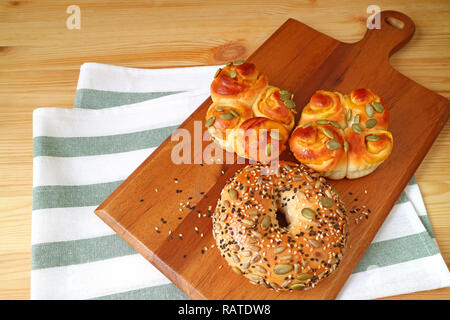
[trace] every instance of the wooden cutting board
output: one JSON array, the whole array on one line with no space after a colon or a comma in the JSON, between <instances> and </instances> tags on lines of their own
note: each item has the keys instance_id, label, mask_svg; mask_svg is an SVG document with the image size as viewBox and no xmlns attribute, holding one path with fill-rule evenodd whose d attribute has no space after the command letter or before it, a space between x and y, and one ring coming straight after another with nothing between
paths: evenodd
<instances>
[{"instance_id":1,"label":"wooden cutting board","mask_svg":"<svg viewBox=\"0 0 450 320\"><path fill-rule=\"evenodd\" d=\"M348 211L364 206L371 211L368 216L350 213L350 229L349 246L337 271L312 290L295 292L278 292L250 284L248 280L233 273L214 245L210 213L214 210L218 196L226 180L242 165L208 164L200 161L203 150L211 141L203 141L201 147L191 148L192 164L174 164L171 159L172 148L180 142L169 138L156 150L96 209L95 213L190 297L196 299L334 299L371 242L374 236L434 141L450 114L449 100L423 87L394 70L389 63L389 56L405 45L414 34L415 26L410 18L399 12L385 11L381 13L381 29L368 30L362 40L354 44L342 43L292 19L287 21L248 59L267 75L271 84L293 92L299 115L313 93L318 89L335 90L345 93L360 87L369 87L382 96L391 114L389 130L394 134L394 148L390 157L371 175L355 180L331 181L342 196ZM206 111L212 100L208 99L180 126L194 135L194 121L204 121ZM402 28L393 26L390 18L398 19L404 24ZM287 151L279 158L293 160L291 153ZM202 126L196 133L201 134L205 130Z\"/></svg>"}]
</instances>

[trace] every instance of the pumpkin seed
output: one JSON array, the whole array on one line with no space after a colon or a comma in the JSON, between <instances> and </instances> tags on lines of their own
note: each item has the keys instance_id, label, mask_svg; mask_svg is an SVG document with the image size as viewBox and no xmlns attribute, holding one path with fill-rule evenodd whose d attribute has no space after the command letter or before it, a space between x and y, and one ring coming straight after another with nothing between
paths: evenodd
<instances>
[{"instance_id":1,"label":"pumpkin seed","mask_svg":"<svg viewBox=\"0 0 450 320\"><path fill-rule=\"evenodd\" d=\"M231 78L235 78L237 74L235 70L230 70L229 75Z\"/></svg>"},{"instance_id":2,"label":"pumpkin seed","mask_svg":"<svg viewBox=\"0 0 450 320\"><path fill-rule=\"evenodd\" d=\"M352 113L351 109L346 109L345 116L346 116L346 120L349 121L351 119Z\"/></svg>"},{"instance_id":3,"label":"pumpkin seed","mask_svg":"<svg viewBox=\"0 0 450 320\"><path fill-rule=\"evenodd\" d=\"M287 91L283 90L280 90L280 99L284 102L285 102L291 98L291 94Z\"/></svg>"},{"instance_id":4,"label":"pumpkin seed","mask_svg":"<svg viewBox=\"0 0 450 320\"><path fill-rule=\"evenodd\" d=\"M377 120L372 118L370 119L368 119L365 124L366 128L370 128L369 129L374 127L377 123Z\"/></svg>"},{"instance_id":5,"label":"pumpkin seed","mask_svg":"<svg viewBox=\"0 0 450 320\"><path fill-rule=\"evenodd\" d=\"M380 113L384 112L384 106L379 102L373 102L372 105L375 110Z\"/></svg>"},{"instance_id":6,"label":"pumpkin seed","mask_svg":"<svg viewBox=\"0 0 450 320\"><path fill-rule=\"evenodd\" d=\"M313 245L315 248L319 248L320 246L320 244L317 240L313 239L309 239L309 243Z\"/></svg>"},{"instance_id":7,"label":"pumpkin seed","mask_svg":"<svg viewBox=\"0 0 450 320\"><path fill-rule=\"evenodd\" d=\"M305 281L312 278L312 275L307 273L301 273L297 275L296 278L296 279L301 281Z\"/></svg>"},{"instance_id":8,"label":"pumpkin seed","mask_svg":"<svg viewBox=\"0 0 450 320\"><path fill-rule=\"evenodd\" d=\"M210 117L210 118L206 120L205 125L206 128L209 128L215 121L215 116L214 116Z\"/></svg>"},{"instance_id":9,"label":"pumpkin seed","mask_svg":"<svg viewBox=\"0 0 450 320\"><path fill-rule=\"evenodd\" d=\"M300 290L304 288L305 286L305 284L301 283L297 283L292 285L291 284L290 289L295 290Z\"/></svg>"},{"instance_id":10,"label":"pumpkin seed","mask_svg":"<svg viewBox=\"0 0 450 320\"><path fill-rule=\"evenodd\" d=\"M220 221L224 222L222 221L226 220L227 216L227 214L225 213L223 213L220 218Z\"/></svg>"},{"instance_id":11,"label":"pumpkin seed","mask_svg":"<svg viewBox=\"0 0 450 320\"><path fill-rule=\"evenodd\" d=\"M305 128L306 128L312 125L312 121L310 121L305 123L300 127Z\"/></svg>"},{"instance_id":12,"label":"pumpkin seed","mask_svg":"<svg viewBox=\"0 0 450 320\"><path fill-rule=\"evenodd\" d=\"M357 124L355 122L352 126L352 130L357 133L360 134L362 131L361 127Z\"/></svg>"},{"instance_id":13,"label":"pumpkin seed","mask_svg":"<svg viewBox=\"0 0 450 320\"><path fill-rule=\"evenodd\" d=\"M215 79L217 76L218 76L222 69L220 67L216 72L214 76Z\"/></svg>"},{"instance_id":14,"label":"pumpkin seed","mask_svg":"<svg viewBox=\"0 0 450 320\"><path fill-rule=\"evenodd\" d=\"M328 149L333 150L337 150L341 148L341 146L339 142L333 139L328 141L327 140L326 146Z\"/></svg>"},{"instance_id":15,"label":"pumpkin seed","mask_svg":"<svg viewBox=\"0 0 450 320\"><path fill-rule=\"evenodd\" d=\"M248 247L251 251L258 252L259 252L261 248L259 246L251 245Z\"/></svg>"},{"instance_id":16,"label":"pumpkin seed","mask_svg":"<svg viewBox=\"0 0 450 320\"><path fill-rule=\"evenodd\" d=\"M265 216L262 220L261 224L261 228L264 230L268 229L271 223L271 219L270 216Z\"/></svg>"},{"instance_id":17,"label":"pumpkin seed","mask_svg":"<svg viewBox=\"0 0 450 320\"><path fill-rule=\"evenodd\" d=\"M236 274L241 275L242 275L242 271L237 267L233 267L232 269Z\"/></svg>"},{"instance_id":18,"label":"pumpkin seed","mask_svg":"<svg viewBox=\"0 0 450 320\"><path fill-rule=\"evenodd\" d=\"M290 109L294 109L295 107L295 103L291 100L285 100L287 101L283 101L287 108L288 107Z\"/></svg>"},{"instance_id":19,"label":"pumpkin seed","mask_svg":"<svg viewBox=\"0 0 450 320\"><path fill-rule=\"evenodd\" d=\"M230 120L234 118L234 115L231 113L223 113L219 115L222 119L226 120Z\"/></svg>"},{"instance_id":20,"label":"pumpkin seed","mask_svg":"<svg viewBox=\"0 0 450 320\"><path fill-rule=\"evenodd\" d=\"M353 121L354 124L359 124L360 120L360 116L361 115L357 114L354 119L354 123Z\"/></svg>"},{"instance_id":21,"label":"pumpkin seed","mask_svg":"<svg viewBox=\"0 0 450 320\"><path fill-rule=\"evenodd\" d=\"M373 117L374 111L374 109L372 105L368 104L367 104L365 108L366 113L368 116L369 117Z\"/></svg>"},{"instance_id":22,"label":"pumpkin seed","mask_svg":"<svg viewBox=\"0 0 450 320\"><path fill-rule=\"evenodd\" d=\"M344 217L344 215L342 211L338 208L337 210L336 208L336 211L340 217Z\"/></svg>"},{"instance_id":23,"label":"pumpkin seed","mask_svg":"<svg viewBox=\"0 0 450 320\"><path fill-rule=\"evenodd\" d=\"M225 208L229 208L230 204L231 203L227 200L224 201L224 206Z\"/></svg>"},{"instance_id":24,"label":"pumpkin seed","mask_svg":"<svg viewBox=\"0 0 450 320\"><path fill-rule=\"evenodd\" d=\"M315 218L315 214L313 210L309 208L303 208L301 212L304 217L309 220L313 220Z\"/></svg>"},{"instance_id":25,"label":"pumpkin seed","mask_svg":"<svg viewBox=\"0 0 450 320\"><path fill-rule=\"evenodd\" d=\"M286 249L286 246L278 246L280 247L276 247L274 251L275 254L278 254L282 252Z\"/></svg>"},{"instance_id":26,"label":"pumpkin seed","mask_svg":"<svg viewBox=\"0 0 450 320\"><path fill-rule=\"evenodd\" d=\"M251 215L255 215L259 212L255 209L251 209L250 212L249 210L247 214Z\"/></svg>"},{"instance_id":27,"label":"pumpkin seed","mask_svg":"<svg viewBox=\"0 0 450 320\"><path fill-rule=\"evenodd\" d=\"M241 65L245 63L245 60L237 60L233 62L233 65Z\"/></svg>"},{"instance_id":28,"label":"pumpkin seed","mask_svg":"<svg viewBox=\"0 0 450 320\"><path fill-rule=\"evenodd\" d=\"M240 117L239 113L238 113L234 110L231 109L230 112L232 115L238 118Z\"/></svg>"},{"instance_id":29,"label":"pumpkin seed","mask_svg":"<svg viewBox=\"0 0 450 320\"><path fill-rule=\"evenodd\" d=\"M232 65L232 62L231 61L227 63L226 66L228 66Z\"/></svg>"},{"instance_id":30,"label":"pumpkin seed","mask_svg":"<svg viewBox=\"0 0 450 320\"><path fill-rule=\"evenodd\" d=\"M347 152L348 150L348 148L349 146L347 141L344 141L344 151Z\"/></svg>"},{"instance_id":31,"label":"pumpkin seed","mask_svg":"<svg viewBox=\"0 0 450 320\"><path fill-rule=\"evenodd\" d=\"M334 134L329 129L325 128L324 129L323 131L325 135L331 139L334 139Z\"/></svg>"},{"instance_id":32,"label":"pumpkin seed","mask_svg":"<svg viewBox=\"0 0 450 320\"><path fill-rule=\"evenodd\" d=\"M216 106L215 110L219 111L223 111L224 109L224 107L222 106Z\"/></svg>"},{"instance_id":33,"label":"pumpkin seed","mask_svg":"<svg viewBox=\"0 0 450 320\"><path fill-rule=\"evenodd\" d=\"M328 208L333 206L334 205L334 201L330 198L328 197L325 197L321 198L321 203L323 206Z\"/></svg>"},{"instance_id":34,"label":"pumpkin seed","mask_svg":"<svg viewBox=\"0 0 450 320\"><path fill-rule=\"evenodd\" d=\"M279 264L273 268L274 273L280 275L282 275L288 273L292 270L292 265L288 264Z\"/></svg>"},{"instance_id":35,"label":"pumpkin seed","mask_svg":"<svg viewBox=\"0 0 450 320\"><path fill-rule=\"evenodd\" d=\"M273 139L280 140L281 140L280 137L279 133L276 131L270 131L270 135Z\"/></svg>"},{"instance_id":36,"label":"pumpkin seed","mask_svg":"<svg viewBox=\"0 0 450 320\"><path fill-rule=\"evenodd\" d=\"M228 192L230 196L230 197L232 200L236 200L238 198L238 194L236 190L234 189L229 189Z\"/></svg>"},{"instance_id":37,"label":"pumpkin seed","mask_svg":"<svg viewBox=\"0 0 450 320\"><path fill-rule=\"evenodd\" d=\"M236 244L232 246L232 248L234 251L238 251L240 248L238 244Z\"/></svg>"},{"instance_id":38,"label":"pumpkin seed","mask_svg":"<svg viewBox=\"0 0 450 320\"><path fill-rule=\"evenodd\" d=\"M317 120L316 123L319 124L329 124L329 120L323 119L319 119L321 120Z\"/></svg>"},{"instance_id":39,"label":"pumpkin seed","mask_svg":"<svg viewBox=\"0 0 450 320\"><path fill-rule=\"evenodd\" d=\"M339 129L343 129L342 128L339 123L338 123L335 121L330 121L330 124Z\"/></svg>"},{"instance_id":40,"label":"pumpkin seed","mask_svg":"<svg viewBox=\"0 0 450 320\"><path fill-rule=\"evenodd\" d=\"M250 261L251 263L255 263L259 261L261 258L259 254L256 254Z\"/></svg>"},{"instance_id":41,"label":"pumpkin seed","mask_svg":"<svg viewBox=\"0 0 450 320\"><path fill-rule=\"evenodd\" d=\"M294 273L298 273L298 272L300 269L300 264L294 264Z\"/></svg>"},{"instance_id":42,"label":"pumpkin seed","mask_svg":"<svg viewBox=\"0 0 450 320\"><path fill-rule=\"evenodd\" d=\"M239 257L236 255L232 255L232 258L235 263L239 263L240 261Z\"/></svg>"},{"instance_id":43,"label":"pumpkin seed","mask_svg":"<svg viewBox=\"0 0 450 320\"><path fill-rule=\"evenodd\" d=\"M367 137L366 135L366 140L369 141L376 141L380 140L380 137L375 135L368 135Z\"/></svg>"}]
</instances>

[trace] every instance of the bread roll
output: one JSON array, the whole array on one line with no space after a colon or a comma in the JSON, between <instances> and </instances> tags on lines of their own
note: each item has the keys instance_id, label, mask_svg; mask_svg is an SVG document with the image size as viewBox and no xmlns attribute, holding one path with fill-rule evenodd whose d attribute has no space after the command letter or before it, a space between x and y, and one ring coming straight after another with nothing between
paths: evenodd
<instances>
[{"instance_id":1,"label":"bread roll","mask_svg":"<svg viewBox=\"0 0 450 320\"><path fill-rule=\"evenodd\" d=\"M239 128L242 123L253 116L252 111L250 107L238 101L228 100L230 101L215 102L210 105L207 112L205 126L207 126L209 133L222 148L230 152L234 152L235 146L235 140L232 136L235 129Z\"/></svg>"},{"instance_id":2,"label":"bread roll","mask_svg":"<svg viewBox=\"0 0 450 320\"><path fill-rule=\"evenodd\" d=\"M278 157L280 153L284 151L286 147L286 142L288 141L290 132L279 122L263 117L254 117L247 120L241 124L237 133L236 134L236 152L239 156L264 163L268 162Z\"/></svg>"},{"instance_id":3,"label":"bread roll","mask_svg":"<svg viewBox=\"0 0 450 320\"><path fill-rule=\"evenodd\" d=\"M391 153L393 146L393 139L392 134L388 131L380 129L367 129L360 133L355 132L350 128L345 129L345 138L348 143L348 155L347 178L352 179L358 178L372 173Z\"/></svg>"},{"instance_id":4,"label":"bread roll","mask_svg":"<svg viewBox=\"0 0 450 320\"><path fill-rule=\"evenodd\" d=\"M318 90L310 99L309 103L304 107L301 115L300 124L303 124L312 121L323 119L333 121L343 128L347 127L346 114L345 101L343 96L341 93L321 90Z\"/></svg>"},{"instance_id":5,"label":"bread roll","mask_svg":"<svg viewBox=\"0 0 450 320\"><path fill-rule=\"evenodd\" d=\"M389 121L389 112L382 99L371 90L366 88L359 88L361 89L354 90L348 95L345 96L345 102L348 110L349 128L356 122L363 129L382 129L387 130Z\"/></svg>"},{"instance_id":6,"label":"bread roll","mask_svg":"<svg viewBox=\"0 0 450 320\"><path fill-rule=\"evenodd\" d=\"M345 149L343 131L330 124L317 124L317 122L309 122L296 128L292 134L289 143L290 149L298 161L319 172L323 175L332 179L341 179L345 177L347 173L347 154Z\"/></svg>"},{"instance_id":7,"label":"bread roll","mask_svg":"<svg viewBox=\"0 0 450 320\"><path fill-rule=\"evenodd\" d=\"M221 103L233 101L238 101L249 106L253 104L259 94L268 84L268 78L257 70L254 64L246 62L245 63L229 64L219 71L211 85L211 97L214 102L219 102Z\"/></svg>"},{"instance_id":8,"label":"bread roll","mask_svg":"<svg viewBox=\"0 0 450 320\"><path fill-rule=\"evenodd\" d=\"M279 88L270 85L265 88L262 91L258 96L252 107L255 117L265 117L282 123L289 132L294 128L295 120L293 110L295 110L295 106L292 100L291 93L285 90L280 92Z\"/></svg>"}]
</instances>

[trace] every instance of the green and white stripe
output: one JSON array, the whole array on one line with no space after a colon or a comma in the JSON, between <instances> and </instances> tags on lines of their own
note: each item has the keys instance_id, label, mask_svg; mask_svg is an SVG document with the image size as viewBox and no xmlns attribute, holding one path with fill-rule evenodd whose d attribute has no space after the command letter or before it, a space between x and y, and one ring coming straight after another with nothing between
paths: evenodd
<instances>
[{"instance_id":1,"label":"green and white stripe","mask_svg":"<svg viewBox=\"0 0 450 320\"><path fill-rule=\"evenodd\" d=\"M74 109L41 108L34 111L33 119L34 158L32 236L32 270L31 299L188 299L184 294L97 217L92 212L188 115L209 95L209 85L217 67L176 68L151 70L126 68L89 63L82 65ZM436 245L417 184L413 180L395 206L339 296L340 299L367 299L420 290L426 290L450 285L448 270Z\"/></svg>"}]
</instances>

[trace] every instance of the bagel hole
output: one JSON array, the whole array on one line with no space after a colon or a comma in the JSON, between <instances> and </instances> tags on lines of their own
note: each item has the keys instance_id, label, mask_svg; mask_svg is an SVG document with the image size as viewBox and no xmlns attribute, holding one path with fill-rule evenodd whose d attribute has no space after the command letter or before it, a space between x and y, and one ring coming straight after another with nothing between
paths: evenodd
<instances>
[{"instance_id":1,"label":"bagel hole","mask_svg":"<svg viewBox=\"0 0 450 320\"><path fill-rule=\"evenodd\" d=\"M289 224L287 221L285 213L284 214L281 210L277 209L276 213L276 217L279 225L281 228L287 228Z\"/></svg>"}]
</instances>

